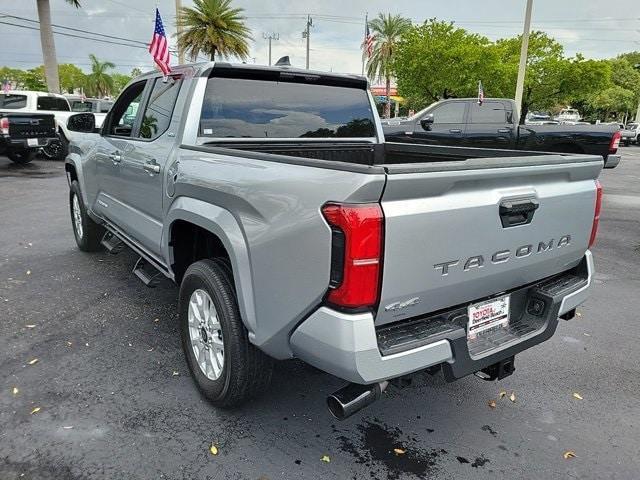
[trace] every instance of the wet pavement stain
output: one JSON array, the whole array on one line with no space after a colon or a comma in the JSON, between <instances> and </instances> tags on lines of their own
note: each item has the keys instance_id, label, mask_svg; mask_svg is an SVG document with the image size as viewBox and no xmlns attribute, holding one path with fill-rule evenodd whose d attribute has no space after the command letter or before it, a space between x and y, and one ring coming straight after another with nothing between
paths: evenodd
<instances>
[{"instance_id":1,"label":"wet pavement stain","mask_svg":"<svg viewBox=\"0 0 640 480\"><path fill-rule=\"evenodd\" d=\"M490 462L490 460L485 458L482 455L481 457L477 457L471 465L472 467L476 468L484 466L485 464Z\"/></svg>"},{"instance_id":2,"label":"wet pavement stain","mask_svg":"<svg viewBox=\"0 0 640 480\"><path fill-rule=\"evenodd\" d=\"M497 432L489 425L485 425L481 427L482 430L487 432L491 434L491 435L495 437L497 436Z\"/></svg>"},{"instance_id":3,"label":"wet pavement stain","mask_svg":"<svg viewBox=\"0 0 640 480\"><path fill-rule=\"evenodd\" d=\"M396 428L390 428L385 425L370 422L366 422L358 426L359 441L356 445L349 437L341 435L337 438L341 444L342 450L352 455L357 463L365 465L371 469L370 478L385 478L391 480L397 480L402 475L410 475L420 479L429 477L438 470L437 464L440 456L449 453L444 449L418 449L401 440L402 432ZM404 450L405 454L395 454L394 449Z\"/></svg>"}]
</instances>

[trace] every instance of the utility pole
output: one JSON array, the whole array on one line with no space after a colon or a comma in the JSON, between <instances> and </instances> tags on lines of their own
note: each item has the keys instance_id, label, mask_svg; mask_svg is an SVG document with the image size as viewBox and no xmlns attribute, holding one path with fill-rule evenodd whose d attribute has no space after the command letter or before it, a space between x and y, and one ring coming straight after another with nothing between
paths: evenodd
<instances>
[{"instance_id":1,"label":"utility pole","mask_svg":"<svg viewBox=\"0 0 640 480\"><path fill-rule=\"evenodd\" d=\"M271 66L272 62L272 40L279 40L279 33L275 33L271 32L273 33L263 33L263 38L267 40L268 40L268 65Z\"/></svg>"},{"instance_id":2,"label":"utility pole","mask_svg":"<svg viewBox=\"0 0 640 480\"><path fill-rule=\"evenodd\" d=\"M179 20L180 18L180 12L182 7L181 0L175 0L176 16L176 26L178 37L179 37L182 31L182 27ZM184 55L184 51L179 48L178 51L178 58L179 64L185 64Z\"/></svg>"},{"instance_id":3,"label":"utility pole","mask_svg":"<svg viewBox=\"0 0 640 480\"><path fill-rule=\"evenodd\" d=\"M522 103L524 83L525 77L528 52L528 48L530 28L532 9L533 0L527 0L525 14L524 28L522 38L520 58L517 81L515 96L515 101L517 110L518 120L519 121L522 109Z\"/></svg>"},{"instance_id":4,"label":"utility pole","mask_svg":"<svg viewBox=\"0 0 640 480\"><path fill-rule=\"evenodd\" d=\"M310 43L310 28L312 25L312 18L308 14L307 20L306 27L305 31L302 32L302 37L307 39L306 40L306 68L308 71L309 67Z\"/></svg>"}]
</instances>

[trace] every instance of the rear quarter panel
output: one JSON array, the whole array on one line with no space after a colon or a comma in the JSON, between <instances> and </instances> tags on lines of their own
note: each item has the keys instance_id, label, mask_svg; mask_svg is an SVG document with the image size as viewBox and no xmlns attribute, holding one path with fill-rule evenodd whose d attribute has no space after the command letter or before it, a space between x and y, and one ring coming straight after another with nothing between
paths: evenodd
<instances>
[{"instance_id":1,"label":"rear quarter panel","mask_svg":"<svg viewBox=\"0 0 640 480\"><path fill-rule=\"evenodd\" d=\"M524 150L541 151L557 151L569 153L578 153L595 154L605 157L609 152L609 144L614 133L617 129L613 126L583 125L519 125L519 148Z\"/></svg>"}]
</instances>

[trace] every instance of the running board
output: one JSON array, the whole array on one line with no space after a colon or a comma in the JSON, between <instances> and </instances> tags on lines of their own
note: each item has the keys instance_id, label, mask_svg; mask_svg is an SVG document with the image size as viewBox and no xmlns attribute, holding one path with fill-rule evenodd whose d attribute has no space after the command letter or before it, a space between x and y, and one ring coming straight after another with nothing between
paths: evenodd
<instances>
[{"instance_id":1,"label":"running board","mask_svg":"<svg viewBox=\"0 0 640 480\"><path fill-rule=\"evenodd\" d=\"M139 257L134 267L133 272L146 286L150 288L154 288L158 283L159 278L161 277L162 273L159 271L142 257Z\"/></svg>"},{"instance_id":2,"label":"running board","mask_svg":"<svg viewBox=\"0 0 640 480\"><path fill-rule=\"evenodd\" d=\"M107 250L107 252L114 255L120 253L123 249L125 245L119 238L110 231L107 231L104 235L101 241L101 245Z\"/></svg>"}]
</instances>

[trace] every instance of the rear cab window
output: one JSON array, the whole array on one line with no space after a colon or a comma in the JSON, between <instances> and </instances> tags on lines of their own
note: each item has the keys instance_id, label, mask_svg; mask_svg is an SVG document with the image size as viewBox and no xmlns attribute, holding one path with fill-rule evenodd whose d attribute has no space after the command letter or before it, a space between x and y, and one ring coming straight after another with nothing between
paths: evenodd
<instances>
[{"instance_id":1,"label":"rear cab window","mask_svg":"<svg viewBox=\"0 0 640 480\"><path fill-rule=\"evenodd\" d=\"M198 132L201 137L220 138L254 138L277 139L310 138L320 139L343 138L368 138L376 136L374 116L366 90L347 86L325 85L311 81L297 81L293 79L269 79L235 78L215 76L208 79Z\"/></svg>"},{"instance_id":2,"label":"rear cab window","mask_svg":"<svg viewBox=\"0 0 640 480\"><path fill-rule=\"evenodd\" d=\"M26 95L12 94L2 94L0 97L0 109L5 109L9 110L26 108L27 104L27 99Z\"/></svg>"},{"instance_id":3,"label":"rear cab window","mask_svg":"<svg viewBox=\"0 0 640 480\"><path fill-rule=\"evenodd\" d=\"M38 96L37 101L37 110L50 111L70 111L69 104L66 99L58 97L48 96Z\"/></svg>"}]
</instances>

